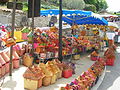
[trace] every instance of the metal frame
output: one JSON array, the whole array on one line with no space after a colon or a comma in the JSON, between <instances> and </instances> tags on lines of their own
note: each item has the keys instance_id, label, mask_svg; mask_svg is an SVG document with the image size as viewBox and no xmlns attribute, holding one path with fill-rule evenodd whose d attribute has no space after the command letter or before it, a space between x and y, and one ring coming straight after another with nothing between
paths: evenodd
<instances>
[{"instance_id":1,"label":"metal frame","mask_svg":"<svg viewBox=\"0 0 120 90\"><path fill-rule=\"evenodd\" d=\"M59 0L59 59L62 63L63 56L62 58L62 0Z\"/></svg>"},{"instance_id":2,"label":"metal frame","mask_svg":"<svg viewBox=\"0 0 120 90\"><path fill-rule=\"evenodd\" d=\"M16 0L13 1L13 5L12 18L12 33L11 38L14 38L14 34L15 24L15 17L16 5ZM9 76L12 76L12 63L13 55L12 57L13 49L13 44L10 48L10 71Z\"/></svg>"},{"instance_id":3,"label":"metal frame","mask_svg":"<svg viewBox=\"0 0 120 90\"><path fill-rule=\"evenodd\" d=\"M33 35L34 31L34 5L35 1L34 3L35 0L32 0L32 27L31 25L32 29L32 33ZM34 36L32 35L32 56L34 52Z\"/></svg>"}]
</instances>

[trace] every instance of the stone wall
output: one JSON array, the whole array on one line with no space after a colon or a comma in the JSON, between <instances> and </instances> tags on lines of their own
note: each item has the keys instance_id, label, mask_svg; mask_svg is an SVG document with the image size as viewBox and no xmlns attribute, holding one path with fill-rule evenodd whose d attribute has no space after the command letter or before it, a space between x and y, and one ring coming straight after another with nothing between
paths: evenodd
<instances>
[{"instance_id":1,"label":"stone wall","mask_svg":"<svg viewBox=\"0 0 120 90\"><path fill-rule=\"evenodd\" d=\"M35 17L35 25L34 23L35 27L47 27L49 25L50 17ZM30 20L29 18L30 22L32 22L31 18Z\"/></svg>"},{"instance_id":2,"label":"stone wall","mask_svg":"<svg viewBox=\"0 0 120 90\"><path fill-rule=\"evenodd\" d=\"M15 23L17 27L24 26L25 26L27 22L29 26L30 26L32 22L31 17L29 20L26 15L26 14L21 12L17 12L15 18ZM5 10L0 10L0 23L5 24L11 24L12 22L12 15L11 10L7 9ZM50 17L35 17L35 27L45 27L49 25Z\"/></svg>"}]
</instances>

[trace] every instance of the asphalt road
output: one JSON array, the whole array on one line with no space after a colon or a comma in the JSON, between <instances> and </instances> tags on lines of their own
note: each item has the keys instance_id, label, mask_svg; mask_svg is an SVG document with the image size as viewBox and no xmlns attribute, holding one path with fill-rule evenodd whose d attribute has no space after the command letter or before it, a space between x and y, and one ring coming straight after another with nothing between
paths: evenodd
<instances>
[{"instance_id":1,"label":"asphalt road","mask_svg":"<svg viewBox=\"0 0 120 90\"><path fill-rule=\"evenodd\" d=\"M106 74L102 83L98 89L99 90L120 90L120 45L117 49L116 54L116 58L114 66L107 66L106 70Z\"/></svg>"}]
</instances>

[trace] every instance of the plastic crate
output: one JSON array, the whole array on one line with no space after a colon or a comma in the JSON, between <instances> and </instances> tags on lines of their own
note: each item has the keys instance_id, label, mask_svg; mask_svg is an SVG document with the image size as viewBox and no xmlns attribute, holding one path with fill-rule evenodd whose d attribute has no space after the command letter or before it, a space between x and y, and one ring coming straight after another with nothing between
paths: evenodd
<instances>
[{"instance_id":1,"label":"plastic crate","mask_svg":"<svg viewBox=\"0 0 120 90\"><path fill-rule=\"evenodd\" d=\"M106 61L106 65L111 66L115 65L114 64L115 59L114 58L112 59L107 59Z\"/></svg>"},{"instance_id":2,"label":"plastic crate","mask_svg":"<svg viewBox=\"0 0 120 90\"><path fill-rule=\"evenodd\" d=\"M64 78L68 78L72 76L72 70L64 70L62 75Z\"/></svg>"}]
</instances>

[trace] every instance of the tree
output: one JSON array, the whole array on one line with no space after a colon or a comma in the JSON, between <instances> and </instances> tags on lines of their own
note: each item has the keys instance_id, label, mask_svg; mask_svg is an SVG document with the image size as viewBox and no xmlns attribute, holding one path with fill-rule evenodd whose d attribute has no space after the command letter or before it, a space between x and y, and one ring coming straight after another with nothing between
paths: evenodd
<instances>
[{"instance_id":1,"label":"tree","mask_svg":"<svg viewBox=\"0 0 120 90\"><path fill-rule=\"evenodd\" d=\"M91 4L86 4L84 10L89 11L96 12L96 8L95 5Z\"/></svg>"},{"instance_id":2,"label":"tree","mask_svg":"<svg viewBox=\"0 0 120 90\"><path fill-rule=\"evenodd\" d=\"M99 11L107 9L108 6L107 5L106 0L85 0L83 1L87 4L91 4L96 6L96 10Z\"/></svg>"},{"instance_id":3,"label":"tree","mask_svg":"<svg viewBox=\"0 0 120 90\"><path fill-rule=\"evenodd\" d=\"M108 5L107 7L107 4L105 0L98 0L96 6L97 11L99 11L107 9Z\"/></svg>"},{"instance_id":4,"label":"tree","mask_svg":"<svg viewBox=\"0 0 120 90\"><path fill-rule=\"evenodd\" d=\"M97 0L85 0L83 1L87 4L91 4L95 5L97 2Z\"/></svg>"},{"instance_id":5,"label":"tree","mask_svg":"<svg viewBox=\"0 0 120 90\"><path fill-rule=\"evenodd\" d=\"M63 6L65 6L69 9L83 9L85 6L85 2L82 0L64 0L63 2Z\"/></svg>"},{"instance_id":6,"label":"tree","mask_svg":"<svg viewBox=\"0 0 120 90\"><path fill-rule=\"evenodd\" d=\"M0 0L0 4L4 4L8 2L10 0Z\"/></svg>"}]
</instances>

